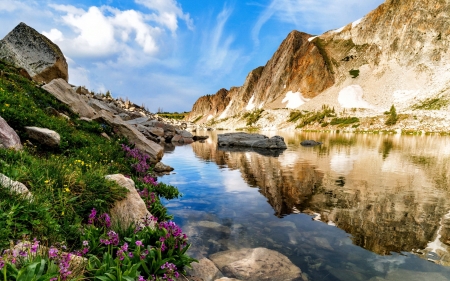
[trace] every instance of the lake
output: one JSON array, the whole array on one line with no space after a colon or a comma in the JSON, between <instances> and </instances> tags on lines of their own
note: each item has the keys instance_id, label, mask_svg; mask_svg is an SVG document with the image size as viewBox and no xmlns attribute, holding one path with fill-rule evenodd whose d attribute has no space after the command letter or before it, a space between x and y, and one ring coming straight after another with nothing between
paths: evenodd
<instances>
[{"instance_id":1,"label":"lake","mask_svg":"<svg viewBox=\"0 0 450 281\"><path fill-rule=\"evenodd\" d=\"M235 151L217 150L217 132L204 132L210 138L202 143L167 148L162 162L176 168L173 174L161 177L160 181L177 186L183 194L182 198L165 202L170 213L174 214L176 221L188 235L192 244L189 254L199 259L214 253L231 249L263 247L275 250L285 255L305 273L310 280L450 280L450 138L436 135L424 136L330 133L276 132L264 132L267 136L282 135L289 148L279 153L266 153L262 151ZM301 147L300 142L307 139L322 141L323 145L312 147Z\"/></svg>"}]
</instances>

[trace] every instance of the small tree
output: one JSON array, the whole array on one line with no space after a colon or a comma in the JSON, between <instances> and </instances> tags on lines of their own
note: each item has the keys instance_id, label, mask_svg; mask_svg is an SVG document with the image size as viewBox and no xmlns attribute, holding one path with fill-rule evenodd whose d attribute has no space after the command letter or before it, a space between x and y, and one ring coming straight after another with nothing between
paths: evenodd
<instances>
[{"instance_id":1,"label":"small tree","mask_svg":"<svg viewBox=\"0 0 450 281\"><path fill-rule=\"evenodd\" d=\"M390 109L386 114L389 115L389 116L386 122L385 121L385 125L391 126L395 124L398 120L398 116L395 108L393 104Z\"/></svg>"}]
</instances>

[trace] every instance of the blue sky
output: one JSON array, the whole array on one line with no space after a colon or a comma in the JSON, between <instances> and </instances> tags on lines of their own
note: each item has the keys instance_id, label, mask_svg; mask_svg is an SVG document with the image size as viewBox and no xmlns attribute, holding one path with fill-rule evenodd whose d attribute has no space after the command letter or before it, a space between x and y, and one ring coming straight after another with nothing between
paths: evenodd
<instances>
[{"instance_id":1,"label":"blue sky","mask_svg":"<svg viewBox=\"0 0 450 281\"><path fill-rule=\"evenodd\" d=\"M249 71L259 66L266 64L288 33L294 29L316 35L357 20L381 4L383 0L233 0L229 1L203 0L53 0L0 0L0 38L2 38L20 22L24 22L47 36L61 48L69 63L69 82L76 85L83 85L97 92L111 91L113 97L127 97L138 105L144 104L152 112L162 107L165 111L190 111L194 102L202 95L213 94L222 88L242 85Z\"/></svg>"}]
</instances>

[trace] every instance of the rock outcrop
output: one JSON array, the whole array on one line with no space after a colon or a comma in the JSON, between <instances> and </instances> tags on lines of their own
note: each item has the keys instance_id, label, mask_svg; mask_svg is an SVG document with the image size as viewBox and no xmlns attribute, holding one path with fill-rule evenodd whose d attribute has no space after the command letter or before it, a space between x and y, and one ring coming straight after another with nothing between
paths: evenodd
<instances>
[{"instance_id":1,"label":"rock outcrop","mask_svg":"<svg viewBox=\"0 0 450 281\"><path fill-rule=\"evenodd\" d=\"M303 280L301 274L301 270L296 266L285 256L275 251L264 248L257 248L253 249L247 248L237 250L231 250L217 253L210 256L210 258L226 277L235 278L242 280L253 280L257 281L262 280L270 280L274 281L289 280Z\"/></svg>"},{"instance_id":2,"label":"rock outcrop","mask_svg":"<svg viewBox=\"0 0 450 281\"><path fill-rule=\"evenodd\" d=\"M22 22L18 25L0 41L0 58L26 70L34 81L47 83L56 78L61 78L68 82L68 65L63 54L58 46L46 37Z\"/></svg>"},{"instance_id":3,"label":"rock outcrop","mask_svg":"<svg viewBox=\"0 0 450 281\"><path fill-rule=\"evenodd\" d=\"M23 148L19 137L15 131L10 127L4 119L0 116L0 148L5 148L9 149L9 148L17 150L21 150Z\"/></svg>"},{"instance_id":4,"label":"rock outcrop","mask_svg":"<svg viewBox=\"0 0 450 281\"><path fill-rule=\"evenodd\" d=\"M139 224L144 222L147 217L148 219L151 215L147 208L145 203L140 196L136 190L134 181L120 174L106 176L105 178L109 180L114 181L119 185L125 188L129 191L126 198L122 200L115 203L113 207L110 211L111 216L111 220L113 224L120 223L120 226L126 229L129 226L134 223Z\"/></svg>"},{"instance_id":5,"label":"rock outcrop","mask_svg":"<svg viewBox=\"0 0 450 281\"><path fill-rule=\"evenodd\" d=\"M276 136L269 138L266 136L258 134L251 134L239 132L238 133L234 133L218 134L218 147L246 147L268 149L286 149L287 147L284 141L284 138L280 136Z\"/></svg>"},{"instance_id":6,"label":"rock outcrop","mask_svg":"<svg viewBox=\"0 0 450 281\"><path fill-rule=\"evenodd\" d=\"M69 106L73 112L78 114L82 117L92 118L95 114L94 109L87 104L85 100L82 99L80 95L76 93L68 83L63 79L56 79L41 87L51 94L61 102Z\"/></svg>"},{"instance_id":7,"label":"rock outcrop","mask_svg":"<svg viewBox=\"0 0 450 281\"><path fill-rule=\"evenodd\" d=\"M35 140L40 143L47 146L52 147L59 147L61 139L59 134L56 132L52 130L46 128L32 127L26 127L24 128L29 138Z\"/></svg>"}]
</instances>

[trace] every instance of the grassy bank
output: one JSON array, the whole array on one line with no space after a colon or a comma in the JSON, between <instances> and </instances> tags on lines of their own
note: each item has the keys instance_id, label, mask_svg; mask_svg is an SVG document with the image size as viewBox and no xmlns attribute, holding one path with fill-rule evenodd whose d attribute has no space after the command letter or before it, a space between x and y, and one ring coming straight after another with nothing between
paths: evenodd
<instances>
[{"instance_id":1,"label":"grassy bank","mask_svg":"<svg viewBox=\"0 0 450 281\"><path fill-rule=\"evenodd\" d=\"M0 280L149 280L162 279L164 275L173 277L183 271L183 267L192 261L185 253L190 246L178 227L169 221L171 217L160 202L160 198L174 199L180 195L175 187L158 183L146 158L123 138L114 134L114 129L105 124L82 121L64 105L34 83L21 76L17 69L0 61L0 114L18 134L25 145L22 151L0 149L0 173L26 185L32 194L32 199L17 194L0 185ZM106 175L119 173L131 177L153 216L146 225L110 225L108 211L116 201L126 197L128 190L104 179ZM24 126L35 126L52 129L61 135L61 145L57 148L49 148L28 139ZM70 265L75 256L81 256L86 259L76 273ZM101 137L102 132L111 136L111 140ZM19 241L25 241L20 247L12 248ZM64 113L69 119L56 113Z\"/></svg>"}]
</instances>

